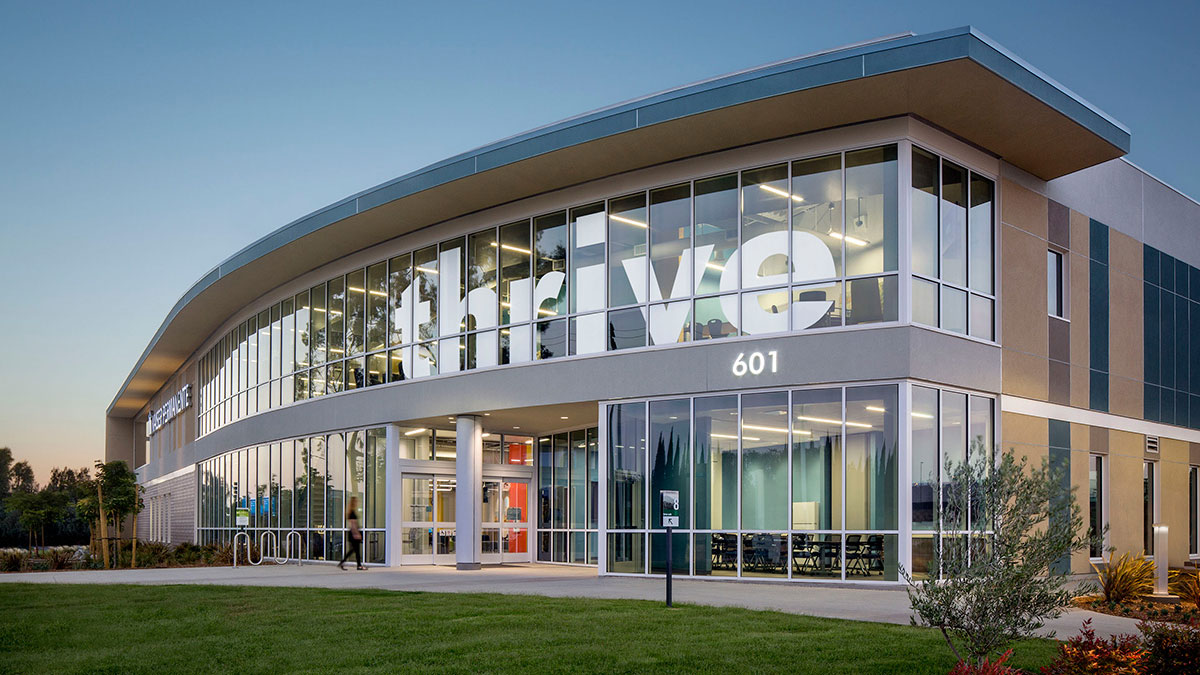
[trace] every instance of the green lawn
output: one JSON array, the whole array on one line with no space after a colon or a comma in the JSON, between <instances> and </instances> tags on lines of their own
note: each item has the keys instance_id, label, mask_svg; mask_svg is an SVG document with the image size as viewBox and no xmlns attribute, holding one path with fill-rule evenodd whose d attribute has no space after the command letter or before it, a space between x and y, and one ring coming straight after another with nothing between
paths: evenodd
<instances>
[{"instance_id":1,"label":"green lawn","mask_svg":"<svg viewBox=\"0 0 1200 675\"><path fill-rule=\"evenodd\" d=\"M954 663L939 633L926 629L735 609L685 606L670 610L647 601L564 599L483 594L400 593L388 591L242 587L0 584L0 672L328 672L336 670L483 672L543 671L630 672L763 671L813 673L945 673ZM1032 641L1017 648L1015 664L1029 669L1049 662L1057 646L1053 641Z\"/></svg>"}]
</instances>

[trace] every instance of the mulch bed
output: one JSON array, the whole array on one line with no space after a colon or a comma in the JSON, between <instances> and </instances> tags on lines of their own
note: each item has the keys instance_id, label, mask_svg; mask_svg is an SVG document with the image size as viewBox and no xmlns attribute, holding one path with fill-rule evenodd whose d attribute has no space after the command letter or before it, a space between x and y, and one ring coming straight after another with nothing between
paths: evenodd
<instances>
[{"instance_id":1,"label":"mulch bed","mask_svg":"<svg viewBox=\"0 0 1200 675\"><path fill-rule=\"evenodd\" d=\"M1171 622L1200 627L1200 608L1195 604L1188 602L1181 602L1177 604L1168 604L1138 599L1119 604L1106 603L1098 596L1083 596L1075 600L1075 605L1083 609L1116 616L1141 620Z\"/></svg>"}]
</instances>

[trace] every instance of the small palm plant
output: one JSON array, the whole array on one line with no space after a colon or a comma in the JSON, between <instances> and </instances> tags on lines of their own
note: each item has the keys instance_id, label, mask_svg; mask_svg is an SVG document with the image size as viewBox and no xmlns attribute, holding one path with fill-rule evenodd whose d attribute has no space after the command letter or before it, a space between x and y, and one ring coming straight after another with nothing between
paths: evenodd
<instances>
[{"instance_id":1,"label":"small palm plant","mask_svg":"<svg viewBox=\"0 0 1200 675\"><path fill-rule=\"evenodd\" d=\"M1101 567L1093 563L1092 567L1096 572L1101 593L1104 601L1111 604L1118 604L1154 592L1155 566L1153 561L1147 559L1143 553L1135 555L1129 552Z\"/></svg>"}]
</instances>

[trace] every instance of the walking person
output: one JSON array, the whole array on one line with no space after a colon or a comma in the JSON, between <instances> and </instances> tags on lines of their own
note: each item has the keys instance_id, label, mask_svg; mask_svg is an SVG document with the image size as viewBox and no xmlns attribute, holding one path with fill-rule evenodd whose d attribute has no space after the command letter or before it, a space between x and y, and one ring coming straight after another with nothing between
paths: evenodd
<instances>
[{"instance_id":1,"label":"walking person","mask_svg":"<svg viewBox=\"0 0 1200 675\"><path fill-rule=\"evenodd\" d=\"M357 514L357 497L351 496L349 502L346 519L348 529L347 548L344 557L339 563L339 568L344 570L344 564L353 551L357 565L357 570L366 570L367 568L363 565L361 549L362 535Z\"/></svg>"}]
</instances>

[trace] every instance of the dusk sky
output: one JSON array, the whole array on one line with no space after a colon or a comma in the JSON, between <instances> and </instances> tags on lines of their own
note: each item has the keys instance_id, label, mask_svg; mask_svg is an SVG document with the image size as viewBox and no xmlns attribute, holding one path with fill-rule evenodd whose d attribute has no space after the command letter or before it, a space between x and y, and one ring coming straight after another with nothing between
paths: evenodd
<instances>
[{"instance_id":1,"label":"dusk sky","mask_svg":"<svg viewBox=\"0 0 1200 675\"><path fill-rule=\"evenodd\" d=\"M353 193L484 143L608 104L755 65L903 31L925 33L971 24L1132 130L1131 161L1188 195L1200 196L1200 43L1194 34L1200 3L1031 3L1027 10L1008 3L605 2L601 3L139 3L2 2L0 7L0 328L0 444L31 463L43 484L52 466L84 466L103 456L105 409L172 305L201 276L232 253L276 228Z\"/></svg>"}]
</instances>

